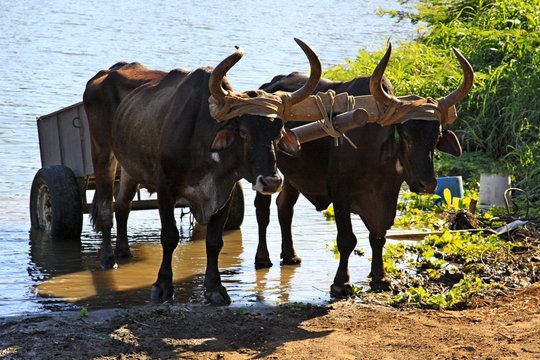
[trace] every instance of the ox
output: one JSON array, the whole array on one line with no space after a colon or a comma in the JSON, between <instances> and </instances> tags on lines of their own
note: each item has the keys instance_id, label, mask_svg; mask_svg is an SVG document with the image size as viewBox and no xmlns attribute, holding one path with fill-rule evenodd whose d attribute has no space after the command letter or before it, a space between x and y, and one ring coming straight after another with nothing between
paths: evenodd
<instances>
[{"instance_id":1,"label":"ox","mask_svg":"<svg viewBox=\"0 0 540 360\"><path fill-rule=\"evenodd\" d=\"M371 124L348 131L347 135L358 148L354 149L348 142L342 142L338 147L330 136L303 144L299 157L291 157L278 154L278 167L284 175L284 186L276 201L282 237L282 264L297 264L301 262L294 249L291 227L294 206L301 192L319 211L326 209L333 202L337 232L337 246L340 253L339 265L331 289L332 296L339 297L351 295L347 260L358 242L352 228L350 213L359 214L369 231L369 239L372 250L371 278L370 285L374 291L389 290L389 284L385 277L382 255L386 232L393 224L401 184L405 181L412 191L420 193L434 193L436 186L433 164L434 148L456 156L461 156L461 147L454 133L449 130L443 129L439 121L417 120L413 117L404 122L384 127L377 124ZM320 81L316 91L324 92L330 89L355 95L367 95L371 93L377 102L384 107L398 106L401 100L392 95L393 89L383 74L390 56L391 46L371 77L359 77L349 82L334 82L324 79ZM259 230L259 243L255 259L256 268L272 266L266 242L266 229L269 223L271 195L257 194L255 200L256 213ZM459 88L437 102L447 110L467 95L473 85L473 70L465 58L455 49L456 55L465 77ZM275 76L271 82L260 87L266 91L286 90L292 91L305 81L305 75L292 73L286 76ZM291 122L286 127L299 125Z\"/></svg>"},{"instance_id":2,"label":"ox","mask_svg":"<svg viewBox=\"0 0 540 360\"><path fill-rule=\"evenodd\" d=\"M206 249L205 298L212 304L230 304L230 298L222 285L218 268L218 256L223 245L222 232L228 213L232 192L237 181L244 178L253 184L253 189L261 193L270 194L280 190L283 180L277 171L275 145L282 138L283 121L275 116L261 115L256 106L243 111L237 111L234 117L220 124L213 116L211 105L227 107L227 96L235 94L224 74L243 56L243 50L238 49L214 69L206 67L191 71L177 69L166 73L147 69L138 64L118 64L107 71L101 71L89 81L83 99L91 132L93 162L96 180L96 192L94 200L93 223L95 229L102 232L101 261L102 269L116 266L111 244L111 230L113 219L113 185L117 164L121 166L120 188L114 206L118 232L116 255L129 255L126 227L131 202L139 186L157 193L161 227L162 261L156 281L152 286L151 299L155 302L170 300L174 294L172 280L172 254L180 239L174 216L175 203L181 199L188 204L198 223L207 224ZM292 105L301 101L313 91L320 78L321 68L317 55L302 41L295 39L308 58L311 66L311 76L304 86L291 94L285 93ZM235 95L251 99L274 95L258 90ZM285 147L294 149L294 143Z\"/></svg>"}]
</instances>

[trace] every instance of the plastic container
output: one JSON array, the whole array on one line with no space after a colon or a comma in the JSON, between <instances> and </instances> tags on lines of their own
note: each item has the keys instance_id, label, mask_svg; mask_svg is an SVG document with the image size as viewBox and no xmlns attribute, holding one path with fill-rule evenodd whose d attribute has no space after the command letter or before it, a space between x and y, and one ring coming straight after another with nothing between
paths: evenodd
<instances>
[{"instance_id":1,"label":"plastic container","mask_svg":"<svg viewBox=\"0 0 540 360\"><path fill-rule=\"evenodd\" d=\"M479 206L482 207L501 206L505 206L504 193L511 186L510 176L502 174L480 174L480 181Z\"/></svg>"}]
</instances>

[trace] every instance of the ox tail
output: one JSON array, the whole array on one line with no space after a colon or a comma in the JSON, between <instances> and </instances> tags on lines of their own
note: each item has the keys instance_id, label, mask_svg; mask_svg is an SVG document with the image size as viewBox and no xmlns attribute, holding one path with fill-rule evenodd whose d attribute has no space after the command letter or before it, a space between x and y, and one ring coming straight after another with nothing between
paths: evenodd
<instances>
[{"instance_id":1,"label":"ox tail","mask_svg":"<svg viewBox=\"0 0 540 360\"><path fill-rule=\"evenodd\" d=\"M96 196L94 196L93 199L91 206L90 213L90 222L95 232L101 232L103 228L103 223L100 215L100 207L96 199Z\"/></svg>"}]
</instances>

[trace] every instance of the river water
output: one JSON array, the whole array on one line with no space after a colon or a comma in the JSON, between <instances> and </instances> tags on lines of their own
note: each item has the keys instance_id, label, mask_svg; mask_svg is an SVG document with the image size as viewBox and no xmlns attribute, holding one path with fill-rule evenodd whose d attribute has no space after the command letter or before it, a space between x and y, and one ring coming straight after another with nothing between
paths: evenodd
<instances>
[{"instance_id":1,"label":"river water","mask_svg":"<svg viewBox=\"0 0 540 360\"><path fill-rule=\"evenodd\" d=\"M126 306L147 301L151 284L155 279L161 253L159 242L159 218L156 210L132 212L129 228L135 258L122 263L117 271L101 272L97 270L99 238L91 229L86 214L81 242L57 243L31 235L28 205L32 178L41 166L36 122L36 118L80 101L86 81L98 71L120 61L138 61L150 67L164 69L214 66L239 45L245 49L247 55L227 74L236 91L254 89L277 74L308 70L307 60L292 38L300 37L319 54L324 68L353 59L359 49L375 50L384 47L389 36L394 41L411 39L416 32L412 25L376 15L377 8L400 9L397 1L328 0L323 2L278 0L272 1L152 1L127 0L107 1L27 1L1 0L0 5L0 191L0 317L80 307ZM243 306L260 303L275 304L288 301L323 302L329 299L329 290L337 265L337 258L325 247L335 239L335 226L301 197L297 206L293 229L299 254L304 260L300 267L279 267L280 237L274 207L269 232L269 244L274 268L256 271L253 266L257 239L252 190L245 185L246 214L241 230L225 233L225 246L220 259L223 278L235 305ZM191 228L185 219L178 223L182 231L182 240L175 254L175 280L178 302L201 302L204 267L204 229ZM365 228L358 218L354 216L354 226L365 255L351 260L352 280L358 285L366 285L370 252Z\"/></svg>"}]
</instances>

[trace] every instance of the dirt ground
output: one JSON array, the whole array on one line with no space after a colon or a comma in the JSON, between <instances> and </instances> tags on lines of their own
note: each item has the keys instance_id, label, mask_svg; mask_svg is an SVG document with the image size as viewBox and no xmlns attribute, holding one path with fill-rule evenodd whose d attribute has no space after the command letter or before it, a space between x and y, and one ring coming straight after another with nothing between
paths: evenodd
<instances>
[{"instance_id":1,"label":"dirt ground","mask_svg":"<svg viewBox=\"0 0 540 360\"><path fill-rule=\"evenodd\" d=\"M341 301L322 307L303 304L291 304L277 307L251 308L175 305L147 306L136 308L92 311L86 317L77 312L62 312L41 316L0 319L0 359L195 359L515 359L540 359L540 283L519 291L464 311L397 310L387 306L346 301Z\"/></svg>"}]
</instances>

